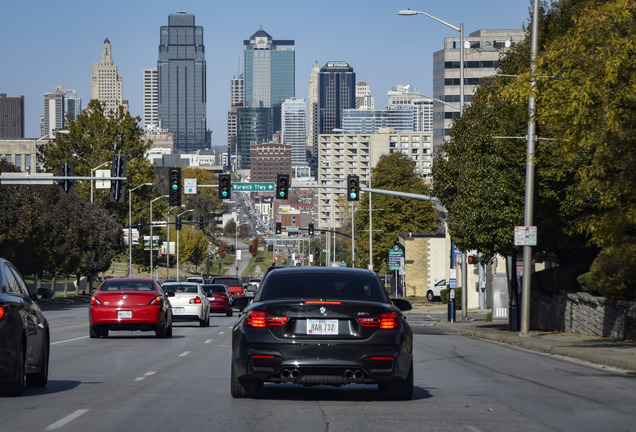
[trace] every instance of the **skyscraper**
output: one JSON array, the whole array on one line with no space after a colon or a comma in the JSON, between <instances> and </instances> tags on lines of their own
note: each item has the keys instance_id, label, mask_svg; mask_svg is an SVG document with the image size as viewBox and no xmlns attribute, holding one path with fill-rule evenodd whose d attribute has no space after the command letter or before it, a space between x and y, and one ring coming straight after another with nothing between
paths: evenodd
<instances>
[{"instance_id":1,"label":"skyscraper","mask_svg":"<svg viewBox=\"0 0 636 432\"><path fill-rule=\"evenodd\" d=\"M64 97L65 91L63 86L55 86L52 92L47 92L43 94L43 113L40 136L44 137L48 135L52 135L53 131L65 128L64 127Z\"/></svg>"},{"instance_id":2,"label":"skyscraper","mask_svg":"<svg viewBox=\"0 0 636 432\"><path fill-rule=\"evenodd\" d=\"M243 107L244 97L244 80L242 74L238 77L232 77L230 84L230 109L227 115L227 127L228 163L236 170L237 136L237 109Z\"/></svg>"},{"instance_id":3,"label":"skyscraper","mask_svg":"<svg viewBox=\"0 0 636 432\"><path fill-rule=\"evenodd\" d=\"M317 61L316 61L311 69L307 103L308 126L307 135L307 148L311 153L312 157L316 160L318 153L318 79L320 71L320 67Z\"/></svg>"},{"instance_id":4,"label":"skyscraper","mask_svg":"<svg viewBox=\"0 0 636 432\"><path fill-rule=\"evenodd\" d=\"M267 142L271 137L273 133L272 128L272 108L260 107L241 107L237 109L237 164L237 169L244 170L250 169L250 147Z\"/></svg>"},{"instance_id":5,"label":"skyscraper","mask_svg":"<svg viewBox=\"0 0 636 432\"><path fill-rule=\"evenodd\" d=\"M244 79L245 85L244 106L250 108L263 107L272 109L273 132L281 131L281 104L288 98L295 97L295 42L291 40L273 40L271 36L261 28L248 39L244 41Z\"/></svg>"},{"instance_id":6,"label":"skyscraper","mask_svg":"<svg viewBox=\"0 0 636 432\"><path fill-rule=\"evenodd\" d=\"M306 145L306 131L307 111L304 99L290 98L285 100L282 105L282 143L291 146L292 154L292 167L303 166L307 166Z\"/></svg>"},{"instance_id":7,"label":"skyscraper","mask_svg":"<svg viewBox=\"0 0 636 432\"><path fill-rule=\"evenodd\" d=\"M158 76L156 68L145 68L143 71L143 108L144 116L143 120L144 128L158 127Z\"/></svg>"},{"instance_id":8,"label":"skyscraper","mask_svg":"<svg viewBox=\"0 0 636 432\"><path fill-rule=\"evenodd\" d=\"M203 43L203 26L195 26L195 16L181 11L168 17L168 26L161 26L160 33L159 55L157 64L158 82L158 119L164 128L173 133L175 153L192 152L206 148L206 70L205 49Z\"/></svg>"},{"instance_id":9,"label":"skyscraper","mask_svg":"<svg viewBox=\"0 0 636 432\"><path fill-rule=\"evenodd\" d=\"M318 103L319 125L319 134L325 134L331 133L335 129L340 129L342 126L343 109L355 109L355 74L352 68L346 62L338 61L336 62L329 62L321 68L318 81L319 87L319 99Z\"/></svg>"},{"instance_id":10,"label":"skyscraper","mask_svg":"<svg viewBox=\"0 0 636 432\"><path fill-rule=\"evenodd\" d=\"M64 116L65 114L64 123L66 127L66 117L68 117L72 120L77 120L78 115L82 112L82 99L77 97L77 91L74 89L66 89L68 90L63 90L64 94Z\"/></svg>"},{"instance_id":11,"label":"skyscraper","mask_svg":"<svg viewBox=\"0 0 636 432\"><path fill-rule=\"evenodd\" d=\"M24 96L16 97L9 97L5 94L0 94L0 138L24 138Z\"/></svg>"},{"instance_id":12,"label":"skyscraper","mask_svg":"<svg viewBox=\"0 0 636 432\"><path fill-rule=\"evenodd\" d=\"M92 84L91 99L95 99L105 104L105 111L107 114L110 110L117 111L118 107L122 105L128 110L128 102L123 99L123 77L118 72L112 56L111 43L107 37L103 43L102 57L99 63L94 62L92 65Z\"/></svg>"}]
</instances>

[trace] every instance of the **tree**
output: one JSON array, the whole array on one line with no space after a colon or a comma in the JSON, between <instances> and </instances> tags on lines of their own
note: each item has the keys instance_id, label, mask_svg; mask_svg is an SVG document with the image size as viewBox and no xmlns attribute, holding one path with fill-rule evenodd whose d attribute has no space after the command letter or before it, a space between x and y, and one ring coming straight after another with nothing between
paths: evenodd
<instances>
[{"instance_id":1,"label":"tree","mask_svg":"<svg viewBox=\"0 0 636 432\"><path fill-rule=\"evenodd\" d=\"M234 219L230 219L226 224L223 232L225 236L234 236L236 235L237 225Z\"/></svg>"},{"instance_id":2,"label":"tree","mask_svg":"<svg viewBox=\"0 0 636 432\"><path fill-rule=\"evenodd\" d=\"M384 271L388 270L386 259L389 250L397 240L400 232L432 232L436 230L439 219L432 202L428 201L381 194L374 194L372 199L373 209L382 209L373 213L373 256L374 268L380 268ZM383 155L372 170L372 188L426 195L430 194L429 188L425 183L424 178L415 172L415 164L405 155L401 153L394 153L389 155ZM362 195L354 218L356 234L357 261L361 265L368 262L369 254L368 229L369 231L368 192ZM342 211L343 216L349 213Z\"/></svg>"},{"instance_id":3,"label":"tree","mask_svg":"<svg viewBox=\"0 0 636 432\"><path fill-rule=\"evenodd\" d=\"M209 245L208 239L201 231L193 229L186 229L181 231L180 242L180 259L191 262L196 268L196 273L198 273L198 267L206 258Z\"/></svg>"}]
</instances>

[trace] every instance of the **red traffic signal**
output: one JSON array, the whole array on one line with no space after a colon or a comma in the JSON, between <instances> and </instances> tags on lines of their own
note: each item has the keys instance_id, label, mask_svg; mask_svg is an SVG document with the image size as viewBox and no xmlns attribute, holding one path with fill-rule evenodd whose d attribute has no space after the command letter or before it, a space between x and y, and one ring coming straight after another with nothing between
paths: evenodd
<instances>
[{"instance_id":1,"label":"red traffic signal","mask_svg":"<svg viewBox=\"0 0 636 432\"><path fill-rule=\"evenodd\" d=\"M470 264L476 264L478 263L478 259L477 256L472 255L467 257L467 263Z\"/></svg>"}]
</instances>

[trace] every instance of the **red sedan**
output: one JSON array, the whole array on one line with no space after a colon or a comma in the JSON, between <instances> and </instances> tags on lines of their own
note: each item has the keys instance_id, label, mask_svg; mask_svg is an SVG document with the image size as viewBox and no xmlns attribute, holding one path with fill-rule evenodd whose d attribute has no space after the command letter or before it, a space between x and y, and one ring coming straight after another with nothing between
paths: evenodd
<instances>
[{"instance_id":1,"label":"red sedan","mask_svg":"<svg viewBox=\"0 0 636 432\"><path fill-rule=\"evenodd\" d=\"M110 330L128 330L155 331L157 338L172 337L172 311L170 303L161 287L154 279L144 278L123 278L121 279L106 279L92 297L89 308L89 334L91 338L107 337Z\"/></svg>"},{"instance_id":2,"label":"red sedan","mask_svg":"<svg viewBox=\"0 0 636 432\"><path fill-rule=\"evenodd\" d=\"M219 284L207 284L201 286L205 292L210 304L210 312L216 312L225 313L229 317L233 315L233 310L231 304L230 296L225 285Z\"/></svg>"}]
</instances>

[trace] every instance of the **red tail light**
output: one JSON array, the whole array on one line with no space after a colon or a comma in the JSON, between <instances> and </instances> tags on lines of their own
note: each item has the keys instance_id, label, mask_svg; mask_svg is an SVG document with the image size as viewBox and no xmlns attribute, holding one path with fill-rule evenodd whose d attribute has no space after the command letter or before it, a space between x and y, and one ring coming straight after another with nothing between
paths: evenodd
<instances>
[{"instance_id":1,"label":"red tail light","mask_svg":"<svg viewBox=\"0 0 636 432\"><path fill-rule=\"evenodd\" d=\"M201 304L202 302L201 298L198 295L197 297L190 299L189 303L192 304Z\"/></svg>"},{"instance_id":2,"label":"red tail light","mask_svg":"<svg viewBox=\"0 0 636 432\"><path fill-rule=\"evenodd\" d=\"M92 296L91 299L90 304L91 306L100 305L102 304L98 299L96 296Z\"/></svg>"},{"instance_id":3,"label":"red tail light","mask_svg":"<svg viewBox=\"0 0 636 432\"><path fill-rule=\"evenodd\" d=\"M162 297L160 296L156 296L158 297L153 298L149 305L161 305L162 303Z\"/></svg>"},{"instance_id":4,"label":"red tail light","mask_svg":"<svg viewBox=\"0 0 636 432\"><path fill-rule=\"evenodd\" d=\"M375 317L369 318L357 318L361 326L367 328L394 329L400 328L400 322L396 314L392 312L383 313Z\"/></svg>"},{"instance_id":5,"label":"red tail light","mask_svg":"<svg viewBox=\"0 0 636 432\"><path fill-rule=\"evenodd\" d=\"M248 327L260 328L271 327L280 327L284 326L288 319L288 317L282 316L274 316L266 312L256 310L252 310L247 313L245 324Z\"/></svg>"},{"instance_id":6,"label":"red tail light","mask_svg":"<svg viewBox=\"0 0 636 432\"><path fill-rule=\"evenodd\" d=\"M0 320L2 319L5 313L5 311L4 307L0 305Z\"/></svg>"}]
</instances>

